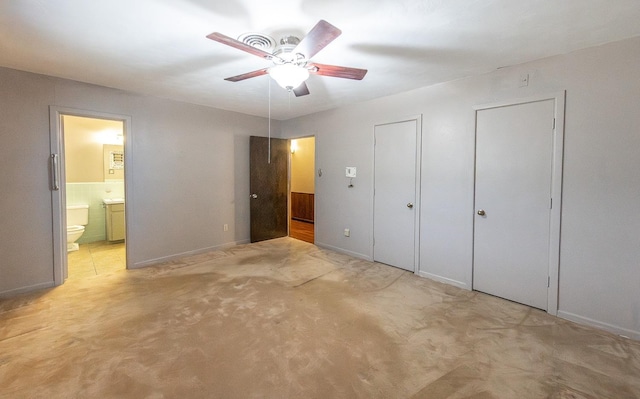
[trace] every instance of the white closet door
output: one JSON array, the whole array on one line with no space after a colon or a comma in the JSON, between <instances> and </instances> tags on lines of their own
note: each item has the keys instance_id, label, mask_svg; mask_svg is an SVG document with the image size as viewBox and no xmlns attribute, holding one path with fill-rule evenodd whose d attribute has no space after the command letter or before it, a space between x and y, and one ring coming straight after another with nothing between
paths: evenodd
<instances>
[{"instance_id":1,"label":"white closet door","mask_svg":"<svg viewBox=\"0 0 640 399\"><path fill-rule=\"evenodd\" d=\"M553 99L479 110L477 114L476 137L476 169L473 288L477 290L542 309L547 309L548 291L552 170L555 103Z\"/></svg>"},{"instance_id":2,"label":"white closet door","mask_svg":"<svg viewBox=\"0 0 640 399\"><path fill-rule=\"evenodd\" d=\"M414 120L375 126L375 164L374 171L375 175L374 192L374 260L383 263L415 272L416 262L415 252L416 222L416 176L418 121Z\"/></svg>"}]
</instances>

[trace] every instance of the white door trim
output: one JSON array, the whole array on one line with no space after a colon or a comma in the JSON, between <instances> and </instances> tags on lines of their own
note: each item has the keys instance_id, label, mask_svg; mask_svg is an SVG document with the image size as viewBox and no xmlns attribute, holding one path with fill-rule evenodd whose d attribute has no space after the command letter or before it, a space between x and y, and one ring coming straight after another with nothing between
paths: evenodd
<instances>
[{"instance_id":1,"label":"white door trim","mask_svg":"<svg viewBox=\"0 0 640 399\"><path fill-rule=\"evenodd\" d=\"M421 174L422 152L422 113L391 121L375 123L372 130L371 171L375 171L375 130L377 126L381 126L410 121L416 121L416 143L415 154L416 158L415 185L415 200L414 207L415 211L414 218L414 273L418 272L420 268L420 220L421 198ZM371 234L369 259L374 260L374 224L375 212L374 197L373 192L370 198L371 219L370 217L370 228ZM372 172L371 181L371 186L375 191L375 174Z\"/></svg>"},{"instance_id":2,"label":"white door trim","mask_svg":"<svg viewBox=\"0 0 640 399\"><path fill-rule=\"evenodd\" d=\"M549 100L554 100L555 104L554 116L555 120L553 143L551 189L552 204L550 220L548 272L549 280L547 313L557 316L558 310L559 280L560 245L562 195L563 157L564 134L565 104L566 90L557 92L510 100L475 106L476 120L478 111L482 110ZM475 212L475 196L474 201L472 212ZM474 193L476 183L474 177ZM475 229L475 219L474 217L474 231Z\"/></svg>"},{"instance_id":3,"label":"white door trim","mask_svg":"<svg viewBox=\"0 0 640 399\"><path fill-rule=\"evenodd\" d=\"M132 156L131 117L127 115L119 115L89 110L55 106L49 106L50 118L50 153L56 155L58 159L57 165L59 169L51 173L57 173L59 190L51 190L53 236L53 267L54 285L58 286L62 284L67 277L67 260L65 224L66 216L66 191L64 143L63 132L61 124L61 116L66 115L122 121L124 129L125 179L125 214L133 215L134 192L131 178L132 174ZM126 221L126 267L132 264L130 256L132 245L129 232L131 218L127 216Z\"/></svg>"}]
</instances>

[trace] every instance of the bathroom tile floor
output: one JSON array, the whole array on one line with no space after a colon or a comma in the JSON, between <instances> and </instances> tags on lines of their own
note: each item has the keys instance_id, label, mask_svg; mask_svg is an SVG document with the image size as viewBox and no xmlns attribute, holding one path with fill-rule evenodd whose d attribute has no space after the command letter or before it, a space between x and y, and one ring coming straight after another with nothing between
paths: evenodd
<instances>
[{"instance_id":1,"label":"bathroom tile floor","mask_svg":"<svg viewBox=\"0 0 640 399\"><path fill-rule=\"evenodd\" d=\"M68 252L68 279L74 279L88 277L115 272L126 269L125 243L110 243L107 241L101 241L85 244L80 244L79 251Z\"/></svg>"}]
</instances>

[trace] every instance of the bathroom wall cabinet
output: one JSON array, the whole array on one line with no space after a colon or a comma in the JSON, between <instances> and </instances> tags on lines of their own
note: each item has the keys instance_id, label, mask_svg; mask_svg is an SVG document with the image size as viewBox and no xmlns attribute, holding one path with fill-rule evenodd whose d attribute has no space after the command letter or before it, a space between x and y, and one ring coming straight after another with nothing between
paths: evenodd
<instances>
[{"instance_id":1,"label":"bathroom wall cabinet","mask_svg":"<svg viewBox=\"0 0 640 399\"><path fill-rule=\"evenodd\" d=\"M105 204L106 216L106 225L107 241L121 241L125 239L125 207L124 203L117 203L113 204Z\"/></svg>"}]
</instances>

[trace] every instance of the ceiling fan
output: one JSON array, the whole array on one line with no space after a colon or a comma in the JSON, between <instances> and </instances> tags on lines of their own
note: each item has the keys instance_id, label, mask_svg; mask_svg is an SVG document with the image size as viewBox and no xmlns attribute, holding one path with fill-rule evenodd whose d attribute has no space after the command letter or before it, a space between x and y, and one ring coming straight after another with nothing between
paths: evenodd
<instances>
[{"instance_id":1,"label":"ceiling fan","mask_svg":"<svg viewBox=\"0 0 640 399\"><path fill-rule=\"evenodd\" d=\"M311 61L311 58L341 34L341 30L321 19L302 40L294 36L286 36L282 38L272 53L243 41L234 39L218 32L211 33L207 38L260 57L272 61L273 66L227 78L225 80L235 82L268 74L282 87L294 93L296 97L308 95L309 91L305 82L309 74L358 80L362 80L368 71L363 69L321 64Z\"/></svg>"}]
</instances>

